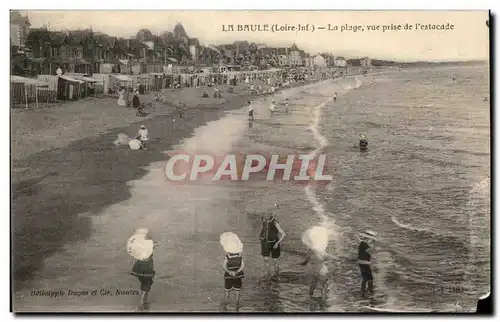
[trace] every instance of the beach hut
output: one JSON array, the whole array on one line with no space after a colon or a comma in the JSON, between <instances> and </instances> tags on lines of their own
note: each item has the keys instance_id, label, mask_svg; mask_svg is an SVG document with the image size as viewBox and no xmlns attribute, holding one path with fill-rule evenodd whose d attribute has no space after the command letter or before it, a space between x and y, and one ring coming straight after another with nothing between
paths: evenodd
<instances>
[{"instance_id":1,"label":"beach hut","mask_svg":"<svg viewBox=\"0 0 500 322\"><path fill-rule=\"evenodd\" d=\"M76 78L64 75L59 75L58 79L57 88L57 99L63 101L70 100L79 99L81 95L81 85L85 83L85 81L77 79Z\"/></svg>"},{"instance_id":2,"label":"beach hut","mask_svg":"<svg viewBox=\"0 0 500 322\"><path fill-rule=\"evenodd\" d=\"M134 89L133 88L133 79L131 76L119 74L111 74L110 77L110 83L109 87L117 91L119 90L119 87L124 87L130 90Z\"/></svg>"},{"instance_id":3,"label":"beach hut","mask_svg":"<svg viewBox=\"0 0 500 322\"><path fill-rule=\"evenodd\" d=\"M93 89L95 97L97 94L94 84L98 82L94 79L89 77L83 76L74 76L72 77L76 79L85 82L85 87L82 92L82 96L83 95L86 97L88 97L89 91L88 92L89 86L90 85L91 87L91 92Z\"/></svg>"},{"instance_id":4,"label":"beach hut","mask_svg":"<svg viewBox=\"0 0 500 322\"><path fill-rule=\"evenodd\" d=\"M164 74L162 73L150 73L151 76L155 78L153 78L153 83L152 88L153 86L154 91L158 91L164 88L165 88L166 78Z\"/></svg>"},{"instance_id":5,"label":"beach hut","mask_svg":"<svg viewBox=\"0 0 500 322\"><path fill-rule=\"evenodd\" d=\"M22 101L24 95L24 100L26 108L28 108L28 100L29 92L33 92L34 88L34 93L36 106L38 109L38 88L48 88L49 84L50 83L42 81L35 79L27 78L19 76L11 75L11 90L12 100L15 104L16 101Z\"/></svg>"}]
</instances>

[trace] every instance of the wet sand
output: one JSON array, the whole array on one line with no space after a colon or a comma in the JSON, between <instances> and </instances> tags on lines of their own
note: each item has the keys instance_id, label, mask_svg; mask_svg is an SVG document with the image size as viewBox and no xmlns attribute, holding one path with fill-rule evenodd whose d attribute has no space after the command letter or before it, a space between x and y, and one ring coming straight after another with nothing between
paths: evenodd
<instances>
[{"instance_id":1,"label":"wet sand","mask_svg":"<svg viewBox=\"0 0 500 322\"><path fill-rule=\"evenodd\" d=\"M133 136L137 131L139 122L122 128L116 128L105 134L76 141L67 146L37 153L22 161L16 161L16 168L30 169L31 177L17 182L13 190L13 227L15 311L22 311L102 311L129 311L135 307L137 296L131 294L109 297L107 303L103 297L87 296L82 302L83 295L68 295L69 289L59 287L70 285L73 292L82 292L109 287L113 293L117 290L137 290L137 282L132 276L123 278L130 269L130 258L123 254L123 236L128 236L137 225L147 215L148 226L161 218L161 211L156 215L148 210L146 215L141 208L134 214L127 213L125 219L138 219L120 223L120 213L129 210L122 208L132 196L130 185L124 184L144 177L149 171L143 168L151 163L166 160L162 151L168 150L182 139L192 135L194 129L210 121L218 119L228 110L241 108L250 97L245 95L234 95L223 104L207 105L191 108L186 112L185 119L173 121L173 115L157 116L140 122L148 127L151 138L147 151L132 151L126 147L116 148L113 144L117 134L123 132ZM164 224L168 225L177 218L180 224L168 238L182 240L183 248L198 248L197 253L203 253L202 247L214 247L213 243L203 243L203 239L189 232L190 225L182 227L186 213L192 213L191 205L184 205L185 212L179 210ZM189 261L189 252L176 249L177 257L170 257L167 262L159 263L162 267L171 267L183 261L187 264L183 269L193 270L193 274L199 273L199 266ZM185 298L175 300L178 304L204 311L213 309L215 301L208 296L205 309L199 301L194 306L189 304ZM64 290L66 295L55 299L31 294L32 290ZM193 187L190 193L204 199L210 192L204 187ZM175 287L169 289L168 301L175 298ZM189 281L181 280L177 285L184 288ZM110 216L100 218L99 213L105 210ZM212 224L212 219L208 218L202 225ZM217 293L221 283L217 279ZM154 283L162 283L161 278ZM145 195L139 198L149 198Z\"/></svg>"},{"instance_id":2,"label":"wet sand","mask_svg":"<svg viewBox=\"0 0 500 322\"><path fill-rule=\"evenodd\" d=\"M165 156L161 153L173 144L190 135L194 129L212 120L220 118L226 110L241 107L248 98L241 95L223 104L189 109L184 119L173 122L170 114L147 119L143 119L139 122L146 125L151 135L148 151L132 151L125 147L117 148L112 144L117 134L123 132L133 136L139 128L137 123L121 128L116 128L106 134L76 141L67 146L37 153L24 160L15 162L16 167L30 169L31 177L16 183L13 187L13 233L15 290L30 285L23 283L34 277L35 271L43 265L43 259L61 248L67 243L79 242L89 237L91 228L89 217L110 205L130 198L129 189L124 183L144 176L148 172L141 168L155 161L165 160ZM84 212L89 216L80 216Z\"/></svg>"}]
</instances>

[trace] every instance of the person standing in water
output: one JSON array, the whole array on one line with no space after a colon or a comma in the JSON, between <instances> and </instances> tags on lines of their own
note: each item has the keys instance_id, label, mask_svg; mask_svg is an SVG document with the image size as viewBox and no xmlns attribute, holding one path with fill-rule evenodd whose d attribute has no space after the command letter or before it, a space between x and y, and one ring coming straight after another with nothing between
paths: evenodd
<instances>
[{"instance_id":1,"label":"person standing in water","mask_svg":"<svg viewBox=\"0 0 500 322\"><path fill-rule=\"evenodd\" d=\"M363 135L360 136L359 147L361 151L366 151L367 149L368 142L367 141L365 136Z\"/></svg>"},{"instance_id":2,"label":"person standing in water","mask_svg":"<svg viewBox=\"0 0 500 322\"><path fill-rule=\"evenodd\" d=\"M271 117L274 116L275 111L276 107L275 102L273 99L271 103L269 106L270 115Z\"/></svg>"},{"instance_id":3,"label":"person standing in water","mask_svg":"<svg viewBox=\"0 0 500 322\"><path fill-rule=\"evenodd\" d=\"M153 283L153 279L155 275L153 257L153 252L154 248L162 245L155 241L151 240L148 229L146 228L140 228L136 230L135 234L132 238L143 238L143 245L142 249L146 255L144 260L134 259L132 270L130 274L138 278L140 285L140 298L139 309L143 310L147 309L147 297Z\"/></svg>"},{"instance_id":4,"label":"person standing in water","mask_svg":"<svg viewBox=\"0 0 500 322\"><path fill-rule=\"evenodd\" d=\"M249 100L248 102L248 112L249 120L253 121L254 119L254 110L253 106Z\"/></svg>"},{"instance_id":5,"label":"person standing in water","mask_svg":"<svg viewBox=\"0 0 500 322\"><path fill-rule=\"evenodd\" d=\"M243 270L245 266L243 259L242 253L226 253L223 264L224 274L224 301L222 306L223 310L227 310L227 305L229 302L229 296L231 291L235 291L236 295L236 309L238 312L240 305L240 293L242 286L242 279L244 278L244 274Z\"/></svg>"},{"instance_id":6,"label":"person standing in water","mask_svg":"<svg viewBox=\"0 0 500 322\"><path fill-rule=\"evenodd\" d=\"M328 279L327 275L328 271L326 264L338 258L323 252L313 251L315 250L309 250L306 257L305 261L300 264L304 266L308 264L308 274L310 278L310 285L309 294L311 299L313 298L314 292L318 284L322 285L321 286L321 297L323 301L325 300L328 292Z\"/></svg>"},{"instance_id":7,"label":"person standing in water","mask_svg":"<svg viewBox=\"0 0 500 322\"><path fill-rule=\"evenodd\" d=\"M333 96L333 101L336 102L337 98L337 92L335 92Z\"/></svg>"},{"instance_id":8,"label":"person standing in water","mask_svg":"<svg viewBox=\"0 0 500 322\"><path fill-rule=\"evenodd\" d=\"M376 235L374 232L367 230L359 233L359 237L360 243L358 247L358 263L360 270L362 279L361 288L361 293L363 297L366 295L366 287L368 284L368 292L373 294L374 290L373 285L373 277L372 270L371 266L373 257L373 243L376 239Z\"/></svg>"},{"instance_id":9,"label":"person standing in water","mask_svg":"<svg viewBox=\"0 0 500 322\"><path fill-rule=\"evenodd\" d=\"M288 115L289 111L289 105L288 98L285 98L284 104L285 106L285 113L287 113Z\"/></svg>"},{"instance_id":10,"label":"person standing in water","mask_svg":"<svg viewBox=\"0 0 500 322\"><path fill-rule=\"evenodd\" d=\"M276 276L279 276L279 265L278 260L281 254L281 249L280 245L282 241L286 235L285 233L279 224L274 214L270 213L266 213L262 220L262 228L260 232L261 248L261 254L264 260L265 270L270 275L269 258L270 256L274 264L274 271Z\"/></svg>"}]
</instances>

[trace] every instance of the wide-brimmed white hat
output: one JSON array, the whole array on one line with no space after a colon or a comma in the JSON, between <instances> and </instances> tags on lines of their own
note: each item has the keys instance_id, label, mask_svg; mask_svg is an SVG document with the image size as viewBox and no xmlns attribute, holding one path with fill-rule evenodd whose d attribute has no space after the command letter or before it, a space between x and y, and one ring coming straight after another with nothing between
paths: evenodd
<instances>
[{"instance_id":1,"label":"wide-brimmed white hat","mask_svg":"<svg viewBox=\"0 0 500 322\"><path fill-rule=\"evenodd\" d=\"M225 252L230 253L241 253L243 249L243 245L241 241L237 235L231 232L224 232L220 237L220 242Z\"/></svg>"},{"instance_id":2,"label":"wide-brimmed white hat","mask_svg":"<svg viewBox=\"0 0 500 322\"><path fill-rule=\"evenodd\" d=\"M324 227L318 226L314 226L306 230L302 235L301 240L308 248L317 252L325 252L329 242L329 234L328 230Z\"/></svg>"},{"instance_id":3,"label":"wide-brimmed white hat","mask_svg":"<svg viewBox=\"0 0 500 322\"><path fill-rule=\"evenodd\" d=\"M154 240L145 239L146 235L141 233L142 234L136 234L130 237L127 242L127 252L134 258L138 260L145 260L149 258L153 254L154 244Z\"/></svg>"},{"instance_id":4,"label":"wide-brimmed white hat","mask_svg":"<svg viewBox=\"0 0 500 322\"><path fill-rule=\"evenodd\" d=\"M370 230L367 230L360 232L357 234L361 237L366 238L372 240L377 240L377 236L376 233Z\"/></svg>"}]
</instances>

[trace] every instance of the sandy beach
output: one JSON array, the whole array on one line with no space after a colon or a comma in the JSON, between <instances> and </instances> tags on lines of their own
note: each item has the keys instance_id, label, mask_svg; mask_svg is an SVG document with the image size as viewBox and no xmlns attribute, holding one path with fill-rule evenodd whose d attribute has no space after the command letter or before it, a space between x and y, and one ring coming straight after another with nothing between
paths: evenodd
<instances>
[{"instance_id":1,"label":"sandy beach","mask_svg":"<svg viewBox=\"0 0 500 322\"><path fill-rule=\"evenodd\" d=\"M235 89L234 93L224 92L224 99L200 99L203 89L192 89L167 93L169 100L166 104L156 103L155 112L146 118L135 117L135 110L117 107L114 99L91 100L35 111L13 111L12 181L13 185L14 271L16 298L14 306L16 310L72 311L91 310L99 308L106 311L120 311L132 309L137 298L131 295L125 304L119 297L110 297L107 305L101 298L86 298L84 306L76 295L74 303L66 297L61 297L60 307L51 297L43 298L30 295L33 290L53 289L55 285L66 285L71 276L85 276L73 290L88 290L92 288L102 288L103 270L112 274L106 278L114 281L109 287L123 289L137 289L136 282L131 276L116 284L113 275L128 273L129 258L120 252L114 252L109 249L122 249L123 237L130 232L118 231L106 240L112 245L102 245L100 239L110 233L107 228L132 230L142 221L149 226L155 227L154 210L136 213L137 222L122 223L117 226L109 222L115 215L107 216L105 220L96 215L119 203L117 217L132 195L130 183L152 173L145 168L152 163L166 160L163 152L193 135L194 130L207 123L218 119L233 109L241 109L249 99L265 99L265 96L252 96L242 88ZM151 138L147 151L132 151L125 147L117 148L112 144L118 133L136 134L139 124L145 124L149 130ZM193 212L184 204L168 222L175 223L177 219L180 224L175 235L168 238L182 238L184 247L213 247L214 245L201 243L199 238L182 229L183 216ZM177 101L185 101L187 108L185 119L173 121L173 105ZM208 199L211 191L203 186L189 191L191 198ZM115 262L119 256L125 263L123 267L109 266L109 256L113 256ZM181 260L169 256L168 263L158 263L166 268ZM218 220L209 218L202 225L218 225ZM29 131L19 125L30 121L34 124ZM167 196L175 202L175 193ZM141 97L146 103L151 97ZM78 254L79 260L69 257ZM63 262L71 266L61 266ZM195 270L197 265L188 268ZM89 272L93 280L88 279ZM54 277L59 281L54 284Z\"/></svg>"}]
</instances>

